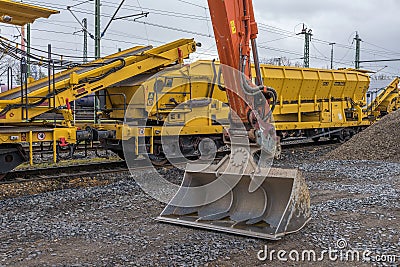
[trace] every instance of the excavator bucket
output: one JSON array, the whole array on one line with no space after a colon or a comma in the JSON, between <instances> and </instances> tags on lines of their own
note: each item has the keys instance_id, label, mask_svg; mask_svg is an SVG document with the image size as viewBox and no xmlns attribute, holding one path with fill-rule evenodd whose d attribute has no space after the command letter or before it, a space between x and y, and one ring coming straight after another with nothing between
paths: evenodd
<instances>
[{"instance_id":1,"label":"excavator bucket","mask_svg":"<svg viewBox=\"0 0 400 267\"><path fill-rule=\"evenodd\" d=\"M251 149L240 147L231 150L231 154L226 156L217 164L208 165L200 163L188 164L181 187L157 219L164 222L208 229L267 239L279 239L286 234L300 230L310 220L310 199L308 189L304 179L297 170L289 169L266 168L258 166L252 156Z\"/></svg>"}]
</instances>

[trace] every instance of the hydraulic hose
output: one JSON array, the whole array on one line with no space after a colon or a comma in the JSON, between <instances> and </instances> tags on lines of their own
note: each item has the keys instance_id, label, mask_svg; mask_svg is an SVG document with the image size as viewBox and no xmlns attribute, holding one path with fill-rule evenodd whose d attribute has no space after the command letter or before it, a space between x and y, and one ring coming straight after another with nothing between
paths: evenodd
<instances>
[{"instance_id":1,"label":"hydraulic hose","mask_svg":"<svg viewBox=\"0 0 400 267\"><path fill-rule=\"evenodd\" d=\"M208 97L211 99L213 95L215 87L215 85L217 78L216 68L215 63L215 59L213 59L212 62L213 78L210 91Z\"/></svg>"}]
</instances>

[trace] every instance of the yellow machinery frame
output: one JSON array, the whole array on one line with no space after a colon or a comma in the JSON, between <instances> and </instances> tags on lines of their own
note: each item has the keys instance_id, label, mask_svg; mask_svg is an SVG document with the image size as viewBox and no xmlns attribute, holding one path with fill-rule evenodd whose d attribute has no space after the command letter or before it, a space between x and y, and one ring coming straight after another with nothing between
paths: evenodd
<instances>
[{"instance_id":1,"label":"yellow machinery frame","mask_svg":"<svg viewBox=\"0 0 400 267\"><path fill-rule=\"evenodd\" d=\"M86 72L84 67L78 67L58 73L51 78L51 84L55 79L54 86L48 87L48 79L51 77L29 83L27 88L28 96L21 99L20 95L21 87L15 88L0 94L0 110L10 109L5 114L0 117L0 123L9 124L24 123L42 114L53 110L57 107L61 107L70 102L101 90L120 82L153 69L165 67L175 63L179 59L187 58L189 54L196 50L196 44L193 39L182 39L156 48L139 46L106 57L87 64L88 69ZM32 106L28 108L28 116L25 115L26 111L26 106ZM44 99L46 100L35 106L36 103ZM97 64L105 64L104 66L96 67Z\"/></svg>"},{"instance_id":2,"label":"yellow machinery frame","mask_svg":"<svg viewBox=\"0 0 400 267\"><path fill-rule=\"evenodd\" d=\"M33 164L33 143L40 142L53 142L53 159L56 163L56 147L57 143L73 144L77 143L77 135L81 130L72 124L73 116L68 103L135 76L151 71L159 70L181 62L197 49L194 39L181 39L155 48L148 46L139 46L123 51L75 68L58 73L53 76L29 83L25 88L18 87L0 94L0 125L0 146L20 145L27 142L30 148L29 161ZM46 121L35 120L36 117L47 112L54 112L63 114L64 121L55 125ZM7 150L3 150L2 158L7 158ZM37 138L38 133L44 138ZM49 87L49 78L52 85ZM25 94L20 94L23 89Z\"/></svg>"},{"instance_id":3,"label":"yellow machinery frame","mask_svg":"<svg viewBox=\"0 0 400 267\"><path fill-rule=\"evenodd\" d=\"M65 145L76 143L76 128L55 128L33 127L2 127L0 130L0 142L3 144L27 144L29 147L29 161L30 165L33 165L33 145L36 143L46 142L47 143L52 143L53 153L53 163L57 162L57 143L60 139Z\"/></svg>"}]
</instances>

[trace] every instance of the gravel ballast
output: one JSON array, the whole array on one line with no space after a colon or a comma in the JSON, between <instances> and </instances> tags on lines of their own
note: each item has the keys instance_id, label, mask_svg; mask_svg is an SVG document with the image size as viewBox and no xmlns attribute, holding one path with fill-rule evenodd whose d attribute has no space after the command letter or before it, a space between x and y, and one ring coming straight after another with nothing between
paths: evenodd
<instances>
[{"instance_id":1,"label":"gravel ballast","mask_svg":"<svg viewBox=\"0 0 400 267\"><path fill-rule=\"evenodd\" d=\"M385 116L379 121L353 137L351 139L335 150L328 154L328 158L347 160L383 160L391 162L400 162L400 110L397 111Z\"/></svg>"},{"instance_id":2,"label":"gravel ballast","mask_svg":"<svg viewBox=\"0 0 400 267\"><path fill-rule=\"evenodd\" d=\"M284 150L283 159L275 162L276 167L299 168L306 180L311 193L312 219L300 232L288 235L279 241L269 241L161 223L154 221L165 205L148 197L128 174L117 176L111 173L108 178L113 183L92 187L81 187L5 199L0 201L1 224L0 235L2 242L0 249L0 266L254 266L268 264L275 266L294 266L300 264L293 261L280 261L275 257L274 261L260 261L256 254L267 245L269 250L314 250L318 252L328 248L335 248L337 240L344 239L349 247L360 251L370 249L373 261L376 255L400 255L400 182L400 163L389 163L381 161L321 160L324 156L338 145L326 146ZM323 262L300 262L305 266L371 266L371 263L334 261L329 260L327 256ZM162 174L173 176L172 180L180 179L183 171L166 171ZM388 263L374 264L389 266L394 264Z\"/></svg>"}]
</instances>

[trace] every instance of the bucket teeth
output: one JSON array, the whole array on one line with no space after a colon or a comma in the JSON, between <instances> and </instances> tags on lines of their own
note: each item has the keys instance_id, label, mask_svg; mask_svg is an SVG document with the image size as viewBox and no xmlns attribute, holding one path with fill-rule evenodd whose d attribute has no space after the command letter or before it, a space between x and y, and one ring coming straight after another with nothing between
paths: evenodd
<instances>
[{"instance_id":1,"label":"bucket teeth","mask_svg":"<svg viewBox=\"0 0 400 267\"><path fill-rule=\"evenodd\" d=\"M222 198L215 202L206 205L202 207L198 210L199 221L216 220L220 220L225 218L228 216L232 206L234 197L232 191L230 191Z\"/></svg>"}]
</instances>

